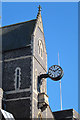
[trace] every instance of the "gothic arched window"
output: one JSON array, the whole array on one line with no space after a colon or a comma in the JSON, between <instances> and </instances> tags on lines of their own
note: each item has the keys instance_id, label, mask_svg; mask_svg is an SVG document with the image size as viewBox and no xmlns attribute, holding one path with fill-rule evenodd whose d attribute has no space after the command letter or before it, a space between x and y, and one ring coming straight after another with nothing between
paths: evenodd
<instances>
[{"instance_id":1,"label":"gothic arched window","mask_svg":"<svg viewBox=\"0 0 80 120\"><path fill-rule=\"evenodd\" d=\"M15 89L19 89L20 87L21 74L21 68L19 67L18 66L15 70Z\"/></svg>"},{"instance_id":2,"label":"gothic arched window","mask_svg":"<svg viewBox=\"0 0 80 120\"><path fill-rule=\"evenodd\" d=\"M39 40L38 43L38 50L40 57L43 57L43 45L41 40Z\"/></svg>"}]
</instances>

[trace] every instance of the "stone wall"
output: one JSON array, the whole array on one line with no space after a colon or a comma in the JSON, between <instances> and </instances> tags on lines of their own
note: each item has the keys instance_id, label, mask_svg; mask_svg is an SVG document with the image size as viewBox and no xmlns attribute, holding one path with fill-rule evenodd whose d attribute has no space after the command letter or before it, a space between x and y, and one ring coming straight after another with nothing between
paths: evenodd
<instances>
[{"instance_id":1,"label":"stone wall","mask_svg":"<svg viewBox=\"0 0 80 120\"><path fill-rule=\"evenodd\" d=\"M11 51L7 51L3 53L3 78L2 87L4 91L3 105L3 109L4 109L9 112L13 114L15 118L30 118L30 111L31 107L30 109L31 99L31 66L32 60L31 45L29 46L25 47L27 48L18 49ZM15 89L15 70L18 66L19 67L21 71L20 87L19 89Z\"/></svg>"}]
</instances>

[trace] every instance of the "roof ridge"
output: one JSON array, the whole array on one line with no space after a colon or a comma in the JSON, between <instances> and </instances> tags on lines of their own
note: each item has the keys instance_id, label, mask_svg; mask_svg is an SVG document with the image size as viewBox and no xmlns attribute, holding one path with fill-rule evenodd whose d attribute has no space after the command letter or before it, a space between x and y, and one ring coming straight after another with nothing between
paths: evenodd
<instances>
[{"instance_id":1,"label":"roof ridge","mask_svg":"<svg viewBox=\"0 0 80 120\"><path fill-rule=\"evenodd\" d=\"M22 22L9 25L0 27L0 29L3 28L5 28L17 25L29 22L37 20L38 19L33 19L31 20Z\"/></svg>"}]
</instances>

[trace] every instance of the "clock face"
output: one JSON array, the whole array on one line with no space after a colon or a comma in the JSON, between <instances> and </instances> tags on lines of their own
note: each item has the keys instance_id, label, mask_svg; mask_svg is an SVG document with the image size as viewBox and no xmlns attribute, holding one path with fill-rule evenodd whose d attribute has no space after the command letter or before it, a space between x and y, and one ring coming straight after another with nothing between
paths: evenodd
<instances>
[{"instance_id":1,"label":"clock face","mask_svg":"<svg viewBox=\"0 0 80 120\"><path fill-rule=\"evenodd\" d=\"M48 71L48 74L51 79L55 81L56 81L60 80L63 76L63 72L62 68L58 65L54 65L50 67Z\"/></svg>"}]
</instances>

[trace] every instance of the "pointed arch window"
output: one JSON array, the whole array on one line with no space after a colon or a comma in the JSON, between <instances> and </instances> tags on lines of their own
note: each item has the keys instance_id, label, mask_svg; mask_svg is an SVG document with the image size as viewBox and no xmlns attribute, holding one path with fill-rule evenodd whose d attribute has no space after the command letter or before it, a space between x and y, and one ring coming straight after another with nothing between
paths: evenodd
<instances>
[{"instance_id":1,"label":"pointed arch window","mask_svg":"<svg viewBox=\"0 0 80 120\"><path fill-rule=\"evenodd\" d=\"M15 70L15 89L19 89L20 87L21 75L21 68L19 67L18 66Z\"/></svg>"},{"instance_id":2,"label":"pointed arch window","mask_svg":"<svg viewBox=\"0 0 80 120\"><path fill-rule=\"evenodd\" d=\"M43 57L43 45L42 40L39 40L38 43L38 51L41 58Z\"/></svg>"}]
</instances>

